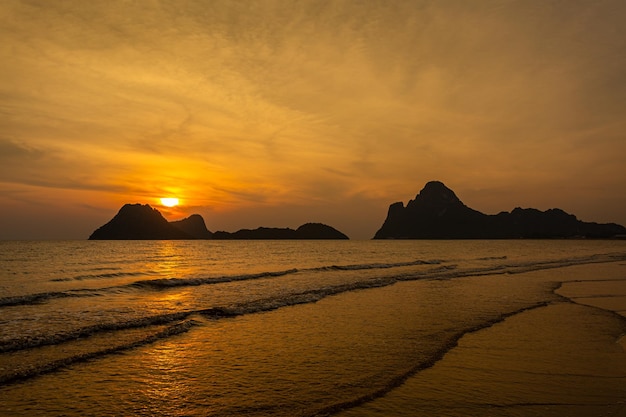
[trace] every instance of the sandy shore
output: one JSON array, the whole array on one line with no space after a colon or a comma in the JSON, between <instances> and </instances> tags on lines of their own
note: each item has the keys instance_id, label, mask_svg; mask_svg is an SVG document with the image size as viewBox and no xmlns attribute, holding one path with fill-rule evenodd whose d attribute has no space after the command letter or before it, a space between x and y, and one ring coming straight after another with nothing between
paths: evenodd
<instances>
[{"instance_id":1,"label":"sandy shore","mask_svg":"<svg viewBox=\"0 0 626 417\"><path fill-rule=\"evenodd\" d=\"M617 342L626 331L626 261L562 267L562 262L544 264L548 269L506 274L497 269L488 274L474 273L397 282L393 285L344 292L312 302L229 318L214 318L195 313L190 319L195 324L186 332L116 354L108 354L0 389L0 415L91 415L286 416L326 415L341 409L340 416L554 416L626 416L626 350ZM180 295L181 305L193 291L157 292L154 297ZM101 349L97 343L110 335L105 334L87 348ZM460 266L472 271L476 266L472 260ZM256 287L247 282L241 289L252 292ZM68 345L49 346L58 353ZM516 262L500 256L496 262ZM271 284L276 281L262 280L259 284ZM364 271L350 272L360 277ZM319 281L315 289L324 291Z\"/></svg>"},{"instance_id":2,"label":"sandy shore","mask_svg":"<svg viewBox=\"0 0 626 417\"><path fill-rule=\"evenodd\" d=\"M430 368L418 373L385 396L339 415L344 416L519 416L626 416L626 308L626 264L617 262L608 264L593 264L520 274L512 278L533 281L558 281L564 284L555 292L563 298L546 306L514 315L491 327L466 335L459 340L458 346L447 353L443 359Z\"/></svg>"}]
</instances>

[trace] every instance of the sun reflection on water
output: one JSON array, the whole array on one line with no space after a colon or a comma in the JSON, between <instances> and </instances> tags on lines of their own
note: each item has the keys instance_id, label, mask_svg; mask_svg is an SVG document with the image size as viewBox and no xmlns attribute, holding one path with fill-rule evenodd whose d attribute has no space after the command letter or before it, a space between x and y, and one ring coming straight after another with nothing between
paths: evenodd
<instances>
[{"instance_id":1,"label":"sun reflection on water","mask_svg":"<svg viewBox=\"0 0 626 417\"><path fill-rule=\"evenodd\" d=\"M188 248L186 248L185 242L167 241L159 241L154 254L152 268L160 279L170 280L187 278L198 274L198 270L183 255ZM161 311L163 310L180 311L181 307L193 305L193 287L179 287L165 288L155 291L151 303L153 307Z\"/></svg>"},{"instance_id":2,"label":"sun reflection on water","mask_svg":"<svg viewBox=\"0 0 626 417\"><path fill-rule=\"evenodd\" d=\"M145 403L154 411L158 411L158 414L176 416L185 415L190 412L189 407L193 402L190 397L195 390L193 386L195 379L190 374L190 361L185 344L180 343L181 339L176 339L158 345L146 352L148 356L143 364L147 369L144 375L148 378L143 381L145 388L143 392Z\"/></svg>"}]
</instances>

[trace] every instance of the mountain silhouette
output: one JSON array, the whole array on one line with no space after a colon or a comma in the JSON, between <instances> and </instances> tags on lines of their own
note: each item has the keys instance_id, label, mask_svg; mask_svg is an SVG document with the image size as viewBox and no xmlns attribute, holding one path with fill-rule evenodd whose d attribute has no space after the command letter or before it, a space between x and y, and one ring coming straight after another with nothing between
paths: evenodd
<instances>
[{"instance_id":1,"label":"mountain silhouette","mask_svg":"<svg viewBox=\"0 0 626 417\"><path fill-rule=\"evenodd\" d=\"M313 240L350 239L346 235L330 226L319 223L306 223L295 230L288 228L272 228L262 227L255 229L242 229L236 232L232 233L221 231L216 232L212 235L214 239L229 240L241 239L258 240L283 239L296 239L301 240L308 239Z\"/></svg>"},{"instance_id":2,"label":"mountain silhouette","mask_svg":"<svg viewBox=\"0 0 626 417\"><path fill-rule=\"evenodd\" d=\"M572 238L576 237L605 238L626 234L626 228L615 223L603 224L582 222L573 215L558 209L543 210L515 208L512 212L502 212L496 215L487 215L470 208L463 204L453 191L437 180L427 183L417 196L405 206L401 201L390 205L387 216L381 228L376 233L373 239L505 239L528 238Z\"/></svg>"},{"instance_id":3,"label":"mountain silhouette","mask_svg":"<svg viewBox=\"0 0 626 417\"><path fill-rule=\"evenodd\" d=\"M318 223L307 223L302 225L296 230L296 234L298 239L308 239L312 240L327 239L349 239L349 237L336 229L330 226L324 224Z\"/></svg>"},{"instance_id":4,"label":"mountain silhouette","mask_svg":"<svg viewBox=\"0 0 626 417\"><path fill-rule=\"evenodd\" d=\"M135 204L125 204L110 221L96 230L90 235L89 240L160 240L183 239L219 239L223 240L248 239L349 239L346 235L330 226L319 223L308 223L301 226L296 230L285 228L273 228L261 227L253 230L245 229L232 233L222 231L211 233L206 227L204 220L200 214L194 214L182 220L169 222L162 216L160 212L149 205Z\"/></svg>"},{"instance_id":5,"label":"mountain silhouette","mask_svg":"<svg viewBox=\"0 0 626 417\"><path fill-rule=\"evenodd\" d=\"M202 216L198 214L194 214L184 219L170 222L170 224L190 236L197 239L211 239L213 235L206 227L204 220Z\"/></svg>"},{"instance_id":6,"label":"mountain silhouette","mask_svg":"<svg viewBox=\"0 0 626 417\"><path fill-rule=\"evenodd\" d=\"M119 211L110 221L93 232L88 240L155 240L178 239L189 239L193 237L184 231L172 225L162 216L160 212L149 205L135 204L126 204Z\"/></svg>"}]
</instances>

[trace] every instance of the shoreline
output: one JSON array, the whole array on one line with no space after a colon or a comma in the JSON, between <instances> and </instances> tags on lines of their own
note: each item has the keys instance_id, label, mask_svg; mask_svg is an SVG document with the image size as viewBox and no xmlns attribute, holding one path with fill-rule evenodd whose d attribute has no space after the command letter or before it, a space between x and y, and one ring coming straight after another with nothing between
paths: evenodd
<instances>
[{"instance_id":1,"label":"shoreline","mask_svg":"<svg viewBox=\"0 0 626 417\"><path fill-rule=\"evenodd\" d=\"M484 415L489 416L515 416L536 415L560 417L597 415L626 416L626 276L626 265L622 260L610 263L570 266L550 271L536 271L524 274L528 279L545 281L551 275L562 276L551 282L560 283L552 292L558 299L537 308L527 309L506 317L498 323L463 335L456 345L431 367L408 377L404 383L385 395L362 405L336 414L341 417L362 416L409 416L418 413L440 413L444 409L446 416ZM618 288L618 294L606 292ZM608 299L611 303L612 308L606 308Z\"/></svg>"},{"instance_id":2,"label":"shoreline","mask_svg":"<svg viewBox=\"0 0 626 417\"><path fill-rule=\"evenodd\" d=\"M208 286L175 286L164 291L142 286L109 298L80 297L10 308L6 310L58 314L60 307L104 311L119 305L125 309L150 307L143 319L166 307L176 314L194 314L190 331L125 351L123 355L107 355L6 388L5 407L20 416L66 407L101 416L93 404L104 404L138 414L147 406L157 414L184 408L188 415L206 415L210 409L218 415L293 415L296 409L303 415L352 415L361 417L430 415L459 417L470 415L514 416L539 415L559 416L608 414L600 409L621 407L626 387L626 359L622 346L615 343L626 330L624 317L583 303L613 303L615 311L622 311L621 299L626 263L623 253L617 256L612 247L547 246L542 244L468 246L465 242L430 245L378 245L364 264L361 245L335 261L335 253L321 260L300 255L306 244L284 256L287 246L275 244L267 254L280 250L281 262L269 269L277 271L297 260L299 272L291 276L246 280ZM47 350L63 356L73 348L105 352L127 333L115 327L115 331L44 349L27 349L22 356L30 358L24 366L34 365ZM248 305L247 314L225 317L204 314L211 305L232 307ZM171 265L171 253L150 245L159 256L153 265ZM86 319L95 317L78 315L80 319L58 329L84 328ZM163 385L186 387L161 396ZM244 261L244 254L228 255L223 262ZM55 337L64 333L44 327L32 327ZM134 265L121 270L133 278L137 270ZM442 259L445 269L422 259ZM109 257L94 265L109 268ZM202 258L194 259L196 269L205 265ZM128 333L147 334L151 326ZM32 409L24 408L34 396L37 400ZM184 248L176 253L190 255L197 253ZM588 393L587 386L602 388Z\"/></svg>"}]
</instances>

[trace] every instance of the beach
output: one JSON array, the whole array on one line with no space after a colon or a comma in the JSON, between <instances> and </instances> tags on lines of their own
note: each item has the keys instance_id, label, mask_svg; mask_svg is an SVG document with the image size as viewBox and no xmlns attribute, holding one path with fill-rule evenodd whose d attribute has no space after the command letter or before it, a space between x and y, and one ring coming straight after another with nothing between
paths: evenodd
<instances>
[{"instance_id":1,"label":"beach","mask_svg":"<svg viewBox=\"0 0 626 417\"><path fill-rule=\"evenodd\" d=\"M526 280L542 282L556 280L564 284L555 292L564 298L504 319L490 327L462 336L457 346L431 367L409 378L400 386L381 398L337 415L342 416L409 416L420 415L461 416L475 415L492 416L626 416L626 263L619 263L578 266L524 274Z\"/></svg>"},{"instance_id":2,"label":"beach","mask_svg":"<svg viewBox=\"0 0 626 417\"><path fill-rule=\"evenodd\" d=\"M320 415L361 416L460 416L597 415L622 416L626 411L626 351L622 337L626 332L626 253L623 242L464 242L430 242L254 243L222 243L222 264L213 260L216 276L208 275L204 259L218 250L214 243L136 244L133 252L120 244L80 244L89 250L120 250L117 266L130 261L112 277L85 279L84 265L64 275L81 279L60 281L58 276L49 277L59 291L31 294L26 287L12 298L4 298L0 362L4 382L0 388L0 414L13 415L315 416ZM228 276L223 273L244 261L241 254L262 249L271 267L251 260ZM164 256L135 264L139 248L151 253L161 246ZM109 258L89 260L95 276L113 262ZM155 272L137 276L138 268ZM168 264L161 276L155 271Z\"/></svg>"}]
</instances>

